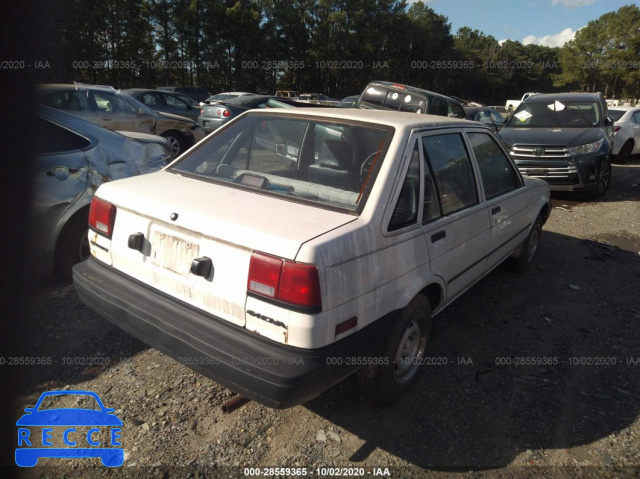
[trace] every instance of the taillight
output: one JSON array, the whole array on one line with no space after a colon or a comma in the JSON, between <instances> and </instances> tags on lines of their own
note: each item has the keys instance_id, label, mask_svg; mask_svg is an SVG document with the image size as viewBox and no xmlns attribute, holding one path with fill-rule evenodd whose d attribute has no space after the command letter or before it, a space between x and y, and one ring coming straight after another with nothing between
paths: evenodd
<instances>
[{"instance_id":1,"label":"taillight","mask_svg":"<svg viewBox=\"0 0 640 479\"><path fill-rule=\"evenodd\" d=\"M109 238L111 238L115 221L116 207L112 204L102 200L95 196L92 199L89 212L89 226L95 231Z\"/></svg>"},{"instance_id":2,"label":"taillight","mask_svg":"<svg viewBox=\"0 0 640 479\"><path fill-rule=\"evenodd\" d=\"M203 109L200 110L200 115L203 116L204 116L205 112L205 110Z\"/></svg>"},{"instance_id":3,"label":"taillight","mask_svg":"<svg viewBox=\"0 0 640 479\"><path fill-rule=\"evenodd\" d=\"M622 128L619 126L615 126L614 129L614 133L616 133Z\"/></svg>"},{"instance_id":4,"label":"taillight","mask_svg":"<svg viewBox=\"0 0 640 479\"><path fill-rule=\"evenodd\" d=\"M302 264L259 253L253 253L250 261L249 274L247 285L247 290L259 295L289 304L303 307L316 308L321 306L320 285L318 271L316 265Z\"/></svg>"},{"instance_id":5,"label":"taillight","mask_svg":"<svg viewBox=\"0 0 640 479\"><path fill-rule=\"evenodd\" d=\"M222 113L223 116L225 117L229 117L231 114L232 113L228 110L224 110Z\"/></svg>"}]
</instances>

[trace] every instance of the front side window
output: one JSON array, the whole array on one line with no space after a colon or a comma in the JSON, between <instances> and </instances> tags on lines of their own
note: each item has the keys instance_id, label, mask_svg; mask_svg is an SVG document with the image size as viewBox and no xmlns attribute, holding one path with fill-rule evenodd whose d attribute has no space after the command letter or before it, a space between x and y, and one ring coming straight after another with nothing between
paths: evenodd
<instances>
[{"instance_id":1,"label":"front side window","mask_svg":"<svg viewBox=\"0 0 640 479\"><path fill-rule=\"evenodd\" d=\"M181 100L173 96L168 95L164 95L164 98L167 104L175 108L181 109L185 111L189 109L187 104Z\"/></svg>"},{"instance_id":2,"label":"front side window","mask_svg":"<svg viewBox=\"0 0 640 479\"><path fill-rule=\"evenodd\" d=\"M448 117L465 119L466 117L463 108L459 105L455 103L449 102L447 102L447 115Z\"/></svg>"},{"instance_id":3,"label":"front side window","mask_svg":"<svg viewBox=\"0 0 640 479\"><path fill-rule=\"evenodd\" d=\"M246 189L258 190L262 193L354 211L363 204L362 200L375 180L376 165L381 164L392 135L392 129L375 125L367 126L345 122L336 123L330 120L275 116L266 114L250 114L231 124L197 149L172 166L169 170Z\"/></svg>"},{"instance_id":4,"label":"front side window","mask_svg":"<svg viewBox=\"0 0 640 479\"><path fill-rule=\"evenodd\" d=\"M438 192L443 214L448 215L478 203L478 196L470 159L464 144L461 134L453 133L423 137L423 143L425 157L432 172Z\"/></svg>"},{"instance_id":5,"label":"front side window","mask_svg":"<svg viewBox=\"0 0 640 479\"><path fill-rule=\"evenodd\" d=\"M489 199L513 190L517 188L520 184L516 171L501 149L489 135L484 133L469 133L468 137L479 167L486 199Z\"/></svg>"}]
</instances>

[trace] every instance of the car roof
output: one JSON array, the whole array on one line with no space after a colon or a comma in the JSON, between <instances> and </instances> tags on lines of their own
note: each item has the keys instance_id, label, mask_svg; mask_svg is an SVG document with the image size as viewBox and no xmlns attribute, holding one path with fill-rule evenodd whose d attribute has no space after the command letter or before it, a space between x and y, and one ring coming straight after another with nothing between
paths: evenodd
<instances>
[{"instance_id":1,"label":"car roof","mask_svg":"<svg viewBox=\"0 0 640 479\"><path fill-rule=\"evenodd\" d=\"M580 92L570 93L539 94L537 94L527 98L522 102L527 104L534 103L543 103L551 101L596 101L602 97L601 93L597 92L596 93Z\"/></svg>"},{"instance_id":2,"label":"car roof","mask_svg":"<svg viewBox=\"0 0 640 479\"><path fill-rule=\"evenodd\" d=\"M379 85L388 88L392 88L398 90L409 91L441 98L453 101L457 103L462 103L455 98L439 93L423 89L408 85L397 83L392 82L375 80L370 82L365 88L365 92L371 85Z\"/></svg>"},{"instance_id":3,"label":"car roof","mask_svg":"<svg viewBox=\"0 0 640 479\"><path fill-rule=\"evenodd\" d=\"M253 110L246 114L258 114L262 113L266 114L310 116L341 120L359 121L378 124L386 126L410 128L421 128L442 126L451 127L479 127L479 123L466 120L434 115L384 110L350 109L328 108L301 108L283 109Z\"/></svg>"}]
</instances>

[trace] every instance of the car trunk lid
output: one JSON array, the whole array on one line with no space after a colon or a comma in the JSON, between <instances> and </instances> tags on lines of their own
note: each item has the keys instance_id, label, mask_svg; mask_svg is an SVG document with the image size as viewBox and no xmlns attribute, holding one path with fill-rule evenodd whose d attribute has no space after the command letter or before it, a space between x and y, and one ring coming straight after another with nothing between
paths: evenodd
<instances>
[{"instance_id":1,"label":"car trunk lid","mask_svg":"<svg viewBox=\"0 0 640 479\"><path fill-rule=\"evenodd\" d=\"M294 261L302 243L354 220L355 216L310 206L231 187L198 180L163 171L146 177L143 181L133 178L106 185L98 192L101 198L116 205L117 211L110 251L112 266L118 270L191 305L241 326L245 324L246 289L251 253L258 251ZM192 271L192 264L195 259L212 261L210 273L199 276ZM144 238L137 243L130 237L141 234Z\"/></svg>"}]
</instances>

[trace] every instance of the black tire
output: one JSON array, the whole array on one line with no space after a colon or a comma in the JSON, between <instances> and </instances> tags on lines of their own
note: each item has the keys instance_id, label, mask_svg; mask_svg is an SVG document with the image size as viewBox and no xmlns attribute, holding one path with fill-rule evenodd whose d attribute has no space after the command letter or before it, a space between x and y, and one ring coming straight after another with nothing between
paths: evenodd
<instances>
[{"instance_id":1,"label":"black tire","mask_svg":"<svg viewBox=\"0 0 640 479\"><path fill-rule=\"evenodd\" d=\"M596 182L593 190L588 192L589 197L595 199L603 197L606 193L608 189L609 185L611 181L611 162L609 158L603 159L598 168L596 175Z\"/></svg>"},{"instance_id":2,"label":"black tire","mask_svg":"<svg viewBox=\"0 0 640 479\"><path fill-rule=\"evenodd\" d=\"M519 257L512 257L508 259L508 266L514 271L522 273L529 269L539 248L542 234L542 228L544 221L541 215L539 213L531 229L529 234L521 246Z\"/></svg>"},{"instance_id":3,"label":"black tire","mask_svg":"<svg viewBox=\"0 0 640 479\"><path fill-rule=\"evenodd\" d=\"M381 358L386 364L380 365L376 369L366 368L357 375L358 385L363 395L369 399L389 404L396 402L411 386L415 381L431 330L431 309L428 300L422 295L418 295L403 309L382 351Z\"/></svg>"},{"instance_id":4,"label":"black tire","mask_svg":"<svg viewBox=\"0 0 640 479\"><path fill-rule=\"evenodd\" d=\"M185 140L179 133L168 131L161 135L169 141L169 145L173 155L173 158L175 158L181 154L186 150Z\"/></svg>"},{"instance_id":5,"label":"black tire","mask_svg":"<svg viewBox=\"0 0 640 479\"><path fill-rule=\"evenodd\" d=\"M615 157L616 163L621 164L625 164L630 161L632 152L634 147L633 140L629 139L625 143L622 147L619 152Z\"/></svg>"},{"instance_id":6,"label":"black tire","mask_svg":"<svg viewBox=\"0 0 640 479\"><path fill-rule=\"evenodd\" d=\"M68 221L59 237L54 258L54 271L57 276L67 281L72 281L72 267L76 264L87 259L90 254L88 236L88 210L83 213L77 214Z\"/></svg>"}]
</instances>

